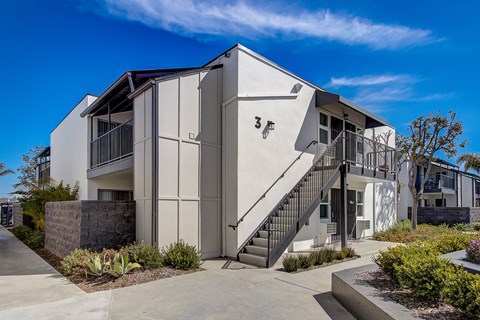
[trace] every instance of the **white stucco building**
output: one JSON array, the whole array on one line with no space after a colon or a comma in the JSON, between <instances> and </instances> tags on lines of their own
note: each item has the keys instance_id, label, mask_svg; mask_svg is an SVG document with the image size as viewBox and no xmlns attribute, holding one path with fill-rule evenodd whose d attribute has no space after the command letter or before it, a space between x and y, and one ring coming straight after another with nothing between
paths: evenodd
<instances>
[{"instance_id":1,"label":"white stucco building","mask_svg":"<svg viewBox=\"0 0 480 320\"><path fill-rule=\"evenodd\" d=\"M182 239L198 247L206 258L223 256L238 257L244 262L271 266L285 250L297 250L341 239L365 237L390 226L397 220L396 205L394 129L382 119L338 95L328 92L306 81L241 45L236 45L200 68L136 71L126 72L99 97L87 95L51 133L51 176L58 181L80 184L80 198L94 200L134 199L136 203L136 240L163 246ZM381 132L392 132L388 141L377 139Z\"/></svg>"}]
</instances>

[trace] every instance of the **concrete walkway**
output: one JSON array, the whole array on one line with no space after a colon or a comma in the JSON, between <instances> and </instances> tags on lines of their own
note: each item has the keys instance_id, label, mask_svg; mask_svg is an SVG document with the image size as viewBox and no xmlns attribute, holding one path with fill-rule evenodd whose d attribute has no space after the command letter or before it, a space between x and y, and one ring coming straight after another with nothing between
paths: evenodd
<instances>
[{"instance_id":1,"label":"concrete walkway","mask_svg":"<svg viewBox=\"0 0 480 320\"><path fill-rule=\"evenodd\" d=\"M52 276L52 270L46 277L47 267L41 275L43 280L27 286L28 281L20 278L40 275L31 275L24 271L23 263L19 265L11 260L8 275L3 276L5 266L1 265L1 300L10 300L11 290L15 292L15 302L8 303L4 301L0 313L0 319L102 319L278 319L354 319L331 295L331 273L336 271L372 263L371 256L367 255L359 259L301 273L290 274L274 269L260 269L222 259L206 261L203 266L204 271L120 289L90 294L83 293L57 276ZM10 257L25 255L33 259L40 259L33 253L26 250L12 252ZM388 244L368 240L364 247L384 249ZM2 261L5 251L10 245L1 245L0 250ZM6 242L18 242L8 236ZM46 291L56 291L54 298ZM18 276L12 276L16 269ZM28 287L21 290L17 287ZM43 298L44 294L50 298ZM31 302L28 297L34 298Z\"/></svg>"}]
</instances>

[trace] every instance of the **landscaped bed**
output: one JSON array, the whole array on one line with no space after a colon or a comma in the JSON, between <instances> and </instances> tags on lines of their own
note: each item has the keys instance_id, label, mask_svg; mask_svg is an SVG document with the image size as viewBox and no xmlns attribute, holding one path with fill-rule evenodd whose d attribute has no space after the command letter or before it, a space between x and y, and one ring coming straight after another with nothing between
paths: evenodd
<instances>
[{"instance_id":1,"label":"landscaped bed","mask_svg":"<svg viewBox=\"0 0 480 320\"><path fill-rule=\"evenodd\" d=\"M460 250L469 249L474 250L480 256L480 250L479 233L462 227L456 227L420 225L417 231L408 230L408 222L403 222L375 237L391 240L397 238L412 240L407 246L392 247L380 253L374 260L381 270L360 275L367 283L380 290L381 294L398 302L417 313L424 319L478 319L480 315L480 276L471 274L461 266L454 266L451 261L440 257L440 255Z\"/></svg>"},{"instance_id":2,"label":"landscaped bed","mask_svg":"<svg viewBox=\"0 0 480 320\"><path fill-rule=\"evenodd\" d=\"M82 290L88 293L126 287L138 284L149 282L186 274L202 270L201 268L190 270L179 270L169 267L164 267L148 270L144 270L126 274L119 278L106 274L100 277L87 276L79 274L67 275L66 276L61 264L62 259L52 253L44 248L40 248L33 250L54 268Z\"/></svg>"},{"instance_id":3,"label":"landscaped bed","mask_svg":"<svg viewBox=\"0 0 480 320\"><path fill-rule=\"evenodd\" d=\"M43 235L24 226L11 229L12 233L29 246L42 258L73 283L86 292L102 291L134 285L199 271L201 263L200 253L195 247L180 241L160 250L156 247L143 244L133 244L117 249L105 249L100 252L87 249L76 249L63 259L53 254L43 247Z\"/></svg>"},{"instance_id":4,"label":"landscaped bed","mask_svg":"<svg viewBox=\"0 0 480 320\"><path fill-rule=\"evenodd\" d=\"M343 248L339 251L326 247L306 254L292 255L287 255L282 262L283 266L282 270L290 273L310 270L352 260L358 258L353 248L349 247Z\"/></svg>"}]
</instances>

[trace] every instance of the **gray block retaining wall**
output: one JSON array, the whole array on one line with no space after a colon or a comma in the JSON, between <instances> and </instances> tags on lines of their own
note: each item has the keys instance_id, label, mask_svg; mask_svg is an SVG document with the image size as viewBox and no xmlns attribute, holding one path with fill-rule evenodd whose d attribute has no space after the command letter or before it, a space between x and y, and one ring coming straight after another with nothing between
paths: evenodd
<instances>
[{"instance_id":1,"label":"gray block retaining wall","mask_svg":"<svg viewBox=\"0 0 480 320\"><path fill-rule=\"evenodd\" d=\"M418 207L417 218L418 223L440 224L444 223L452 225L452 224L465 223L471 223L480 221L480 207L423 207L419 208ZM411 206L408 209L408 217L411 218Z\"/></svg>"},{"instance_id":2,"label":"gray block retaining wall","mask_svg":"<svg viewBox=\"0 0 480 320\"><path fill-rule=\"evenodd\" d=\"M114 248L118 246L126 244L135 240L135 201L92 201L74 201L50 202L46 204L45 248L60 257L64 257L77 248L89 247L98 250L104 248Z\"/></svg>"},{"instance_id":3,"label":"gray block retaining wall","mask_svg":"<svg viewBox=\"0 0 480 320\"><path fill-rule=\"evenodd\" d=\"M13 226L15 227L23 225L23 209L20 203L14 203L13 208Z\"/></svg>"}]
</instances>

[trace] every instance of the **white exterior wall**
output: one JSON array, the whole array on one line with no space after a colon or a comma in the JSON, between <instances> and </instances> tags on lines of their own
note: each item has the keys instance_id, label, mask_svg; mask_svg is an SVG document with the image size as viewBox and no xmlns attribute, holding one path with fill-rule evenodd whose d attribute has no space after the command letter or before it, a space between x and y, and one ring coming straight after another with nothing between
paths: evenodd
<instances>
[{"instance_id":1,"label":"white exterior wall","mask_svg":"<svg viewBox=\"0 0 480 320\"><path fill-rule=\"evenodd\" d=\"M89 118L80 118L80 113L96 100L96 96L86 95L72 110L52 132L50 137L51 143L51 177L58 182L62 181L66 184L74 185L78 180L79 186L79 199L82 200L96 199L97 195L89 193L89 188L86 171L89 165L89 149L90 133L88 124Z\"/></svg>"},{"instance_id":2,"label":"white exterior wall","mask_svg":"<svg viewBox=\"0 0 480 320\"><path fill-rule=\"evenodd\" d=\"M136 241L152 244L152 107L152 89L148 89L134 99L134 187L134 199L136 202Z\"/></svg>"},{"instance_id":3,"label":"white exterior wall","mask_svg":"<svg viewBox=\"0 0 480 320\"><path fill-rule=\"evenodd\" d=\"M461 175L461 183L462 191L461 189L462 194L461 201L461 206L459 203L459 206L464 207L473 207L474 205L473 197L474 193L474 189L472 186L472 180L469 176Z\"/></svg>"}]
</instances>

